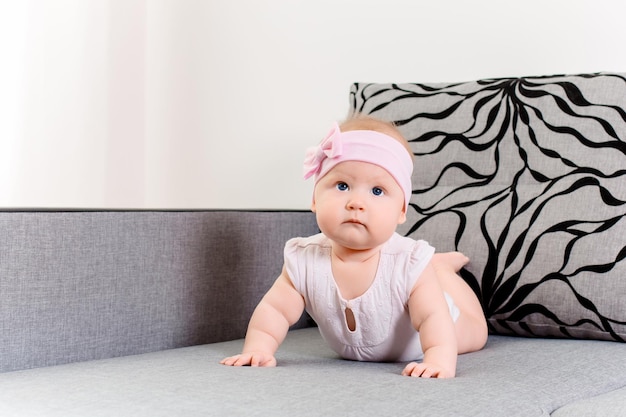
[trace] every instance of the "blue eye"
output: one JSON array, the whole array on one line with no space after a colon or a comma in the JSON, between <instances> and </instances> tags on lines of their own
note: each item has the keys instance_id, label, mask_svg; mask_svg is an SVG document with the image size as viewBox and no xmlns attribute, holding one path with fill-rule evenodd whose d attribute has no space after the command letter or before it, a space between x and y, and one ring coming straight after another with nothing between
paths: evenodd
<instances>
[{"instance_id":1,"label":"blue eye","mask_svg":"<svg viewBox=\"0 0 626 417\"><path fill-rule=\"evenodd\" d=\"M380 196L384 194L384 192L381 188L377 187L375 187L372 189L372 193L376 196Z\"/></svg>"},{"instance_id":2,"label":"blue eye","mask_svg":"<svg viewBox=\"0 0 626 417\"><path fill-rule=\"evenodd\" d=\"M339 182L338 184L337 182L336 188L340 191L344 191L348 190L349 187L348 186L345 182Z\"/></svg>"}]
</instances>

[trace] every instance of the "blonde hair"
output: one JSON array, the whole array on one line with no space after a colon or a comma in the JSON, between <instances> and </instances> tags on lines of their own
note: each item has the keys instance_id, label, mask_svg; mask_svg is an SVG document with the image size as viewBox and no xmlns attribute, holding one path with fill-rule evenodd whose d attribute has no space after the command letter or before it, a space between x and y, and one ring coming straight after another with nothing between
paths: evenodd
<instances>
[{"instance_id":1,"label":"blonde hair","mask_svg":"<svg viewBox=\"0 0 626 417\"><path fill-rule=\"evenodd\" d=\"M342 131L369 130L385 134L395 139L403 145L413 159L413 153L407 140L393 122L382 120L366 114L359 113L355 113L339 124L340 130Z\"/></svg>"}]
</instances>

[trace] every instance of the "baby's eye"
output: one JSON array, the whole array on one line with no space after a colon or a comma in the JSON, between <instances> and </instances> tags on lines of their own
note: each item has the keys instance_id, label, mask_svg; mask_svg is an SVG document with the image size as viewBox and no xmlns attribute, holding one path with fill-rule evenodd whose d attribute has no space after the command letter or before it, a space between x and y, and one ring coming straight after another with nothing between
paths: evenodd
<instances>
[{"instance_id":1,"label":"baby's eye","mask_svg":"<svg viewBox=\"0 0 626 417\"><path fill-rule=\"evenodd\" d=\"M340 191L344 191L348 190L349 186L344 182L339 182L338 184L337 182L336 188Z\"/></svg>"},{"instance_id":2,"label":"baby's eye","mask_svg":"<svg viewBox=\"0 0 626 417\"><path fill-rule=\"evenodd\" d=\"M372 189L372 193L376 196L380 196L384 194L384 191L379 187L375 187Z\"/></svg>"}]
</instances>

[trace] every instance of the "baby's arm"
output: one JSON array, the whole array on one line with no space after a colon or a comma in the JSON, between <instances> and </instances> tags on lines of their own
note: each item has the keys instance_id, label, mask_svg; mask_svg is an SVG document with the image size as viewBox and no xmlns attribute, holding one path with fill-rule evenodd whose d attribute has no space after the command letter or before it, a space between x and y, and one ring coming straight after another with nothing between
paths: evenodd
<instances>
[{"instance_id":1,"label":"baby's arm","mask_svg":"<svg viewBox=\"0 0 626 417\"><path fill-rule=\"evenodd\" d=\"M450 315L448 306L433 267L429 264L415 284L409 299L409 310L413 326L419 331L420 339L424 353L424 358L422 363L413 362L407 365L403 371L403 375L429 378L433 377L440 378L454 377L456 372L457 350L457 344L454 323Z\"/></svg>"},{"instance_id":2,"label":"baby's arm","mask_svg":"<svg viewBox=\"0 0 626 417\"><path fill-rule=\"evenodd\" d=\"M304 301L302 296L297 292L287 274L284 267L282 272L273 285L260 302L254 312L249 323L245 339L243 350L241 354L225 358L220 363L231 366L242 366L246 365L266 367L276 366L275 353L285 337L290 326L299 319L304 309Z\"/></svg>"}]
</instances>

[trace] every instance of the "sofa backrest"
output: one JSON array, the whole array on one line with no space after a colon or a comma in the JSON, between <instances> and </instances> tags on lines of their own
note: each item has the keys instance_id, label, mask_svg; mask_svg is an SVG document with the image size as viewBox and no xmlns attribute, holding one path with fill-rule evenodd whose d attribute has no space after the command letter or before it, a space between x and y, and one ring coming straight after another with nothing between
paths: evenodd
<instances>
[{"instance_id":1,"label":"sofa backrest","mask_svg":"<svg viewBox=\"0 0 626 417\"><path fill-rule=\"evenodd\" d=\"M355 83L351 91L351 110L394 121L410 142L415 158L413 193L408 221L401 230L403 234L429 240L439 251L460 250L472 259L462 274L480 297L492 332L530 336L593 338L622 341L626 340L626 192L626 74L599 73L578 75L492 79L457 83Z\"/></svg>"},{"instance_id":2,"label":"sofa backrest","mask_svg":"<svg viewBox=\"0 0 626 417\"><path fill-rule=\"evenodd\" d=\"M253 309L281 271L284 243L288 238L313 234L318 231L313 213L307 212L197 211L12 211L0 211L0 372L86 360L112 357L233 339L243 337Z\"/></svg>"}]
</instances>

